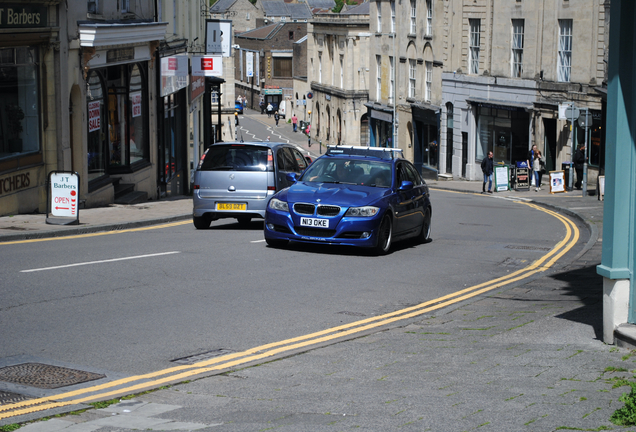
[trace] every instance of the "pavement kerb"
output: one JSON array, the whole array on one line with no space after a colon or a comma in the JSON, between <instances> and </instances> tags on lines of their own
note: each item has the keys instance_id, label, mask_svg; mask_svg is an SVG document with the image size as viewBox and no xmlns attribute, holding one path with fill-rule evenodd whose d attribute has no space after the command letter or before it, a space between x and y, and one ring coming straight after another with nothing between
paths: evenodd
<instances>
[{"instance_id":1,"label":"pavement kerb","mask_svg":"<svg viewBox=\"0 0 636 432\"><path fill-rule=\"evenodd\" d=\"M128 222L124 222L86 226L81 226L73 228L66 228L60 231L49 231L34 233L23 233L11 235L4 235L0 237L0 243L24 240L42 239L51 238L59 238L77 235L88 234L100 232L119 231L127 229L139 228L149 226L186 220L192 217L192 213L188 213L179 215Z\"/></svg>"}]
</instances>

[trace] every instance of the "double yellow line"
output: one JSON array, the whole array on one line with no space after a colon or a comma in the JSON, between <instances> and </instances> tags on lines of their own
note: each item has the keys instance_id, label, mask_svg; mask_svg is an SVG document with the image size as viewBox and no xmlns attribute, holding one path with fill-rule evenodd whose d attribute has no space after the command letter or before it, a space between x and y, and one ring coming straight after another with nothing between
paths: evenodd
<instances>
[{"instance_id":1,"label":"double yellow line","mask_svg":"<svg viewBox=\"0 0 636 432\"><path fill-rule=\"evenodd\" d=\"M5 405L0 405L0 419L22 415L50 409L107 399L126 394L131 394L170 383L183 381L199 375L241 366L278 355L307 349L324 343L358 334L437 310L511 284L546 270L551 267L576 244L579 238L579 230L571 220L554 212L530 203L521 203L530 207L549 214L561 221L566 226L566 235L551 251L525 268L496 279L486 282L407 308L379 316L373 317L302 336L259 346L245 351L217 357L190 365L179 366L145 374L129 377L52 396Z\"/></svg>"}]
</instances>

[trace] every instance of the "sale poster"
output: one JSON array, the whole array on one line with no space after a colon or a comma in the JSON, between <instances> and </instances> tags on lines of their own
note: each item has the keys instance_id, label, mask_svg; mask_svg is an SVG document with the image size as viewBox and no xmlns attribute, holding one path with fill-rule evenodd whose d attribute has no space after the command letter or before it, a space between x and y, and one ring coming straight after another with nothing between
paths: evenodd
<instances>
[{"instance_id":1,"label":"sale poster","mask_svg":"<svg viewBox=\"0 0 636 432\"><path fill-rule=\"evenodd\" d=\"M89 119L89 132L98 131L101 127L101 101L92 101L88 103Z\"/></svg>"},{"instance_id":2,"label":"sale poster","mask_svg":"<svg viewBox=\"0 0 636 432\"><path fill-rule=\"evenodd\" d=\"M142 110L142 103L141 105L142 96L141 92L134 92L130 94L130 96L132 107L132 117L137 117L141 116Z\"/></svg>"}]
</instances>

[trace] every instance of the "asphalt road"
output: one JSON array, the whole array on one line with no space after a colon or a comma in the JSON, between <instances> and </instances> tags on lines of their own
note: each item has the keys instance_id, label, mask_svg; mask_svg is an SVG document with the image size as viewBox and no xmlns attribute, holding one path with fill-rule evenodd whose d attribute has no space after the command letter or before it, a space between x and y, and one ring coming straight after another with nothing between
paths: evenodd
<instances>
[{"instance_id":1,"label":"asphalt road","mask_svg":"<svg viewBox=\"0 0 636 432\"><path fill-rule=\"evenodd\" d=\"M98 369L124 375L144 373L174 366L173 360L215 350L240 351L389 312L429 300L514 272L544 255L566 235L566 225L551 214L519 202L433 190L433 242L421 245L410 242L397 243L390 254L383 257L370 256L354 249L291 244L287 249L268 249L262 237L262 222L255 221L245 230L233 220L216 220L208 230L195 230L190 223L170 228L143 230L130 233L0 247L0 329L0 359L21 355L48 362L64 362L82 368ZM579 226L581 236L576 245L553 268L572 259L588 238L586 228Z\"/></svg>"}]
</instances>

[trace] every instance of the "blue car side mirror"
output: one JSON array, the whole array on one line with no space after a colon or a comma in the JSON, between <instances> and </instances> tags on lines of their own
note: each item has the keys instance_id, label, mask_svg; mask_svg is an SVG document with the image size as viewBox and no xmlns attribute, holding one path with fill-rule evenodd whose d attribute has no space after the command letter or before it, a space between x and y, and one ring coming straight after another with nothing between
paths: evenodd
<instances>
[{"instance_id":1,"label":"blue car side mirror","mask_svg":"<svg viewBox=\"0 0 636 432\"><path fill-rule=\"evenodd\" d=\"M402 183L399 188L399 190L405 191L413 189L414 185L413 186L413 182L409 181L402 181Z\"/></svg>"},{"instance_id":2,"label":"blue car side mirror","mask_svg":"<svg viewBox=\"0 0 636 432\"><path fill-rule=\"evenodd\" d=\"M298 174L296 173L287 173L286 176L287 180L292 183L293 183L297 182L298 178Z\"/></svg>"}]
</instances>

